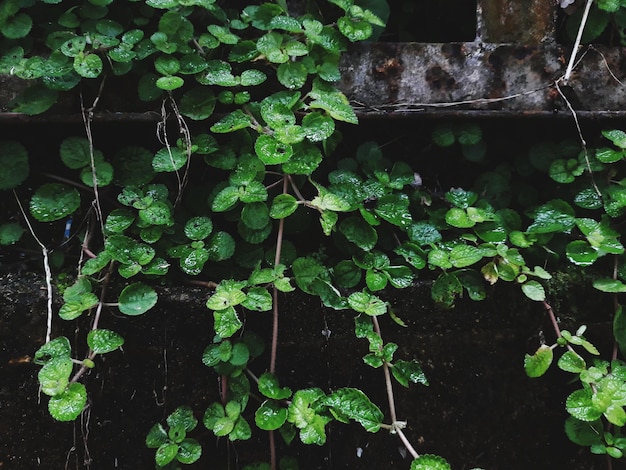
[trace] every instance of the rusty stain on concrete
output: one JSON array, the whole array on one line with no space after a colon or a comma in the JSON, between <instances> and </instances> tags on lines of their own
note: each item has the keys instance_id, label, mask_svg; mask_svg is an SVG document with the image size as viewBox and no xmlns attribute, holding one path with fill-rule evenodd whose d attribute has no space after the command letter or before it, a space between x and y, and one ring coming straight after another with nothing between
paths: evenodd
<instances>
[{"instance_id":1,"label":"rusty stain on concrete","mask_svg":"<svg viewBox=\"0 0 626 470\"><path fill-rule=\"evenodd\" d=\"M553 40L554 34L555 2L551 0L481 0L481 7L484 31L482 39L486 42L497 43L538 44Z\"/></svg>"}]
</instances>

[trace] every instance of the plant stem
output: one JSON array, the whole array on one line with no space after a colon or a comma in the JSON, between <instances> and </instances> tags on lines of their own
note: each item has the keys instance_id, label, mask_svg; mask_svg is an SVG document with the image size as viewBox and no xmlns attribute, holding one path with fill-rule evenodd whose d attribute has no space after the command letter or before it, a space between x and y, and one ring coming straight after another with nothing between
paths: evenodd
<instances>
[{"instance_id":1,"label":"plant stem","mask_svg":"<svg viewBox=\"0 0 626 470\"><path fill-rule=\"evenodd\" d=\"M273 313L272 336L270 364L269 370L273 375L276 369L278 334L278 322L279 318L278 299L278 292L277 287L273 286L272 294L273 298ZM274 265L276 267L280 262L284 232L284 218L280 218L276 242ZM274 431L269 431L270 455L270 460L271 470L276 470L276 451ZM289 177L288 175L284 175L283 180L283 194L287 194Z\"/></svg>"},{"instance_id":2,"label":"plant stem","mask_svg":"<svg viewBox=\"0 0 626 470\"><path fill-rule=\"evenodd\" d=\"M419 457L419 455L412 445L411 444L401 429L397 428L396 427L396 432L398 435L400 439L408 451L412 456L415 459Z\"/></svg>"},{"instance_id":3,"label":"plant stem","mask_svg":"<svg viewBox=\"0 0 626 470\"><path fill-rule=\"evenodd\" d=\"M548 304L545 300L541 303L543 303L544 307L548 313L548 315L550 319L557 337L561 338L561 331L555 316L552 308L550 304Z\"/></svg>"},{"instance_id":4,"label":"plant stem","mask_svg":"<svg viewBox=\"0 0 626 470\"><path fill-rule=\"evenodd\" d=\"M270 367L269 369L270 373L275 373L276 365L278 334L278 317L279 313L278 308L278 290L273 286L273 317L272 340L271 348ZM280 262L284 232L284 218L280 218L276 243L274 266L276 267ZM285 174L283 181L283 194L287 194L288 186L289 176Z\"/></svg>"},{"instance_id":5,"label":"plant stem","mask_svg":"<svg viewBox=\"0 0 626 470\"><path fill-rule=\"evenodd\" d=\"M383 361L383 368L385 379L386 388L392 423L390 432L397 434L400 439L407 450L415 460L419 455L410 442L402 430L405 423L398 423L395 405L395 401L389 365L388 361ZM375 332L382 340L382 336L380 326L376 316L372 316L372 320Z\"/></svg>"},{"instance_id":6,"label":"plant stem","mask_svg":"<svg viewBox=\"0 0 626 470\"><path fill-rule=\"evenodd\" d=\"M51 342L51 334L53 313L52 306L53 301L52 276L49 261L49 251L37 236L16 192L13 189L13 193L22 215L24 218L31 234L40 247L42 252L46 283L47 291L47 313L46 336L46 343Z\"/></svg>"},{"instance_id":7,"label":"plant stem","mask_svg":"<svg viewBox=\"0 0 626 470\"><path fill-rule=\"evenodd\" d=\"M580 45L582 36L588 17L589 13L593 0L587 0L581 21L578 31L576 39L574 43L572 52L563 80L564 84L567 84L572 72L574 65L578 49Z\"/></svg>"},{"instance_id":8,"label":"plant stem","mask_svg":"<svg viewBox=\"0 0 626 470\"><path fill-rule=\"evenodd\" d=\"M385 379L387 395L390 412L392 423L396 423L397 419L395 404L395 400L392 386L391 375L389 370L389 366L387 361L383 361L383 368ZM378 336L382 338L380 326L376 316L373 316L372 319L374 330Z\"/></svg>"}]
</instances>

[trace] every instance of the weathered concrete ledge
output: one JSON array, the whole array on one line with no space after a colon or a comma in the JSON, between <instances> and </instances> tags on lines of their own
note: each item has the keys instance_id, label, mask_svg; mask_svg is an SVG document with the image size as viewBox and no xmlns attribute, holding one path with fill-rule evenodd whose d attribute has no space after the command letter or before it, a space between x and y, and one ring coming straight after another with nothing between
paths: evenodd
<instances>
[{"instance_id":1,"label":"weathered concrete ledge","mask_svg":"<svg viewBox=\"0 0 626 470\"><path fill-rule=\"evenodd\" d=\"M569 105L583 117L609 118L626 116L626 88L620 80L626 73L626 47L586 46L578 52L579 60L568 83L558 81L564 74L572 48L548 42L535 45L494 44L477 41L462 43L369 43L353 45L344 56L340 65L342 76L339 86L348 97L360 116L400 117L410 115L441 116L478 114L482 117L570 116ZM59 105L42 117L30 117L14 113L0 112L0 121L45 121L81 119L79 111L71 99ZM140 109L123 109L121 113L109 107L106 113L96 115L94 119L104 121L154 121L160 119L160 115ZM15 77L0 76L0 110L8 110L7 105L27 83Z\"/></svg>"},{"instance_id":2,"label":"weathered concrete ledge","mask_svg":"<svg viewBox=\"0 0 626 470\"><path fill-rule=\"evenodd\" d=\"M575 110L593 114L622 113L626 108L626 87L619 80L626 72L626 48L588 46L578 53L580 58L568 83L555 82L563 76L572 48L548 43L534 46L472 42L468 43L375 43L354 45L341 62L342 77L340 87L360 112L380 114L438 113L444 110L477 110L521 114L552 113L569 109L563 95Z\"/></svg>"}]
</instances>

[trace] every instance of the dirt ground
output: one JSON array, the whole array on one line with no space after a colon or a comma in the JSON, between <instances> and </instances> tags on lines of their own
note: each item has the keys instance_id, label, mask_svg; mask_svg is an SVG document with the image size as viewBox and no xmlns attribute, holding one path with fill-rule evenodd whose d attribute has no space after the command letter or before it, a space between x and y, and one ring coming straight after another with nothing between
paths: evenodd
<instances>
[{"instance_id":1,"label":"dirt ground","mask_svg":"<svg viewBox=\"0 0 626 470\"><path fill-rule=\"evenodd\" d=\"M159 288L159 306L141 317L124 317L111 311L104 314L102 326L119 332L127 340L122 350L104 356L86 379L90 407L76 423L57 423L46 413L47 397L38 395L37 374L39 367L29 361L45 338L46 296L43 279L39 274L6 271L0 277L0 469L153 469L153 452L144 446L145 435L155 422L162 421L177 406L188 403L199 418L210 403L217 399L218 383L215 373L201 364L201 353L212 338L212 316L204 305L209 291L194 287ZM488 302L461 301L454 310L443 310L432 304L427 286L417 286L386 297L409 326L403 329L385 317L381 323L384 340L399 343L398 358L417 358L422 364L431 386L395 387L398 417L408 422L406 433L418 452L444 455L456 470L479 468L487 470L607 469L606 459L570 444L563 431L565 397L574 387L568 374L554 369L541 379L526 378L522 366L524 352L534 350L543 327L548 338L551 333L540 306L520 298L505 286L497 288ZM281 301L280 340L277 371L281 382L293 389L315 386L328 390L346 386L362 388L388 416L382 371L367 368L360 359L367 351L366 341L354 339L351 314L324 309L313 298L285 296ZM397 438L382 431L376 434L367 433L357 424L334 424L329 426L326 446L279 445L279 455L297 456L301 469L408 469L410 460ZM188 468L236 469L256 460L269 460L265 432L254 432L251 441L233 444L217 439L201 425L191 434L203 444L202 460ZM573 329L580 321L589 324L589 336L606 352L610 324L584 291L577 290L557 301L562 321ZM88 321L78 325L54 319L53 336L66 335L76 344L83 344ZM253 313L246 318L246 326L263 335L270 327L268 314ZM263 355L250 365L257 375L265 371L269 360ZM246 410L252 423L255 406L253 400ZM585 300L596 309L584 309ZM331 330L328 338L321 332Z\"/></svg>"}]
</instances>

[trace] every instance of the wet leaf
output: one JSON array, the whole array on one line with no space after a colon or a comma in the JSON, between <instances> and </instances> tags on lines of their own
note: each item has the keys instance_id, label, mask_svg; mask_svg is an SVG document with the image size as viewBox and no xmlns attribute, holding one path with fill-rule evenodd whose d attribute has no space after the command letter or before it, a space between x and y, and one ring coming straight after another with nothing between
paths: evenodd
<instances>
[{"instance_id":1,"label":"wet leaf","mask_svg":"<svg viewBox=\"0 0 626 470\"><path fill-rule=\"evenodd\" d=\"M419 363L415 360L409 361L400 360L393 363L391 370L393 375L399 383L405 387L409 387L409 383L420 383L423 385L429 385L428 381Z\"/></svg>"},{"instance_id":2,"label":"wet leaf","mask_svg":"<svg viewBox=\"0 0 626 470\"><path fill-rule=\"evenodd\" d=\"M191 240L203 240L211 234L213 227L212 221L208 217L201 216L197 217L194 217L188 220L185 225L184 230L186 236Z\"/></svg>"},{"instance_id":3,"label":"wet leaf","mask_svg":"<svg viewBox=\"0 0 626 470\"><path fill-rule=\"evenodd\" d=\"M71 359L68 354L67 356L59 356L49 359L38 372L38 379L43 393L50 396L56 396L64 393L69 383L69 379L73 369L73 364Z\"/></svg>"},{"instance_id":4,"label":"wet leaf","mask_svg":"<svg viewBox=\"0 0 626 470\"><path fill-rule=\"evenodd\" d=\"M202 448L200 444L194 439L190 438L186 438L180 443L176 459L180 462L184 464L191 464L199 460L202 454Z\"/></svg>"},{"instance_id":5,"label":"wet leaf","mask_svg":"<svg viewBox=\"0 0 626 470\"><path fill-rule=\"evenodd\" d=\"M288 387L280 387L278 380L274 374L267 372L259 377L258 387L261 394L268 398L279 400L288 399L292 394L292 390Z\"/></svg>"},{"instance_id":6,"label":"wet leaf","mask_svg":"<svg viewBox=\"0 0 626 470\"><path fill-rule=\"evenodd\" d=\"M293 149L291 145L282 143L272 136L266 134L262 134L257 139L255 145L255 151L260 160L267 165L273 165L287 162L293 154Z\"/></svg>"},{"instance_id":7,"label":"wet leaf","mask_svg":"<svg viewBox=\"0 0 626 470\"><path fill-rule=\"evenodd\" d=\"M34 218L42 222L50 222L64 218L76 211L80 205L80 196L77 190L66 185L58 183L48 183L37 189L30 201L30 211Z\"/></svg>"},{"instance_id":8,"label":"wet leaf","mask_svg":"<svg viewBox=\"0 0 626 470\"><path fill-rule=\"evenodd\" d=\"M384 416L380 409L370 401L368 397L360 390L353 388L342 388L327 396L324 400L324 404L333 408L343 415L360 423L367 432L377 432L383 422Z\"/></svg>"},{"instance_id":9,"label":"wet leaf","mask_svg":"<svg viewBox=\"0 0 626 470\"><path fill-rule=\"evenodd\" d=\"M153 288L144 284L137 282L124 288L120 294L118 307L121 312L127 315L132 316L140 315L151 309L157 302L157 295Z\"/></svg>"},{"instance_id":10,"label":"wet leaf","mask_svg":"<svg viewBox=\"0 0 626 470\"><path fill-rule=\"evenodd\" d=\"M173 443L173 442L168 441L162 444L157 450L155 456L155 460L158 466L164 466L168 464L174 460L178 452L179 448L178 444Z\"/></svg>"},{"instance_id":11,"label":"wet leaf","mask_svg":"<svg viewBox=\"0 0 626 470\"><path fill-rule=\"evenodd\" d=\"M598 259L598 253L587 241L581 240L576 240L567 244L566 249L566 253L567 257L573 264L581 266L590 266Z\"/></svg>"},{"instance_id":12,"label":"wet leaf","mask_svg":"<svg viewBox=\"0 0 626 470\"><path fill-rule=\"evenodd\" d=\"M167 418L167 424L171 427L180 426L186 431L191 431L196 427L198 420L194 417L192 409L187 406L180 406L173 411Z\"/></svg>"},{"instance_id":13,"label":"wet leaf","mask_svg":"<svg viewBox=\"0 0 626 470\"><path fill-rule=\"evenodd\" d=\"M98 354L102 354L114 351L124 344L124 339L117 333L113 331L105 329L98 329L89 331L87 338L87 343L94 353Z\"/></svg>"},{"instance_id":14,"label":"wet leaf","mask_svg":"<svg viewBox=\"0 0 626 470\"><path fill-rule=\"evenodd\" d=\"M597 420L602 416L602 412L595 408L592 402L592 391L588 388L584 389L576 390L569 395L566 401L566 409L573 417L579 420L588 422Z\"/></svg>"},{"instance_id":15,"label":"wet leaf","mask_svg":"<svg viewBox=\"0 0 626 470\"><path fill-rule=\"evenodd\" d=\"M523 292L526 296L532 300L537 301L543 301L546 299L545 290L543 286L537 281L532 280L528 281L521 286Z\"/></svg>"},{"instance_id":16,"label":"wet leaf","mask_svg":"<svg viewBox=\"0 0 626 470\"><path fill-rule=\"evenodd\" d=\"M221 338L229 338L238 331L243 325L234 308L232 306L225 309L214 311L214 330Z\"/></svg>"},{"instance_id":17,"label":"wet leaf","mask_svg":"<svg viewBox=\"0 0 626 470\"><path fill-rule=\"evenodd\" d=\"M86 404L87 398L86 390L83 384L74 382L70 384L67 388L64 393L53 397L49 400L48 408L51 416L58 421L72 421L78 417Z\"/></svg>"},{"instance_id":18,"label":"wet leaf","mask_svg":"<svg viewBox=\"0 0 626 470\"><path fill-rule=\"evenodd\" d=\"M524 360L524 368L528 377L536 378L542 376L547 371L553 360L553 351L548 345L541 345L533 355L526 354Z\"/></svg>"},{"instance_id":19,"label":"wet leaf","mask_svg":"<svg viewBox=\"0 0 626 470\"><path fill-rule=\"evenodd\" d=\"M357 312L364 313L370 316L376 316L385 314L387 311L387 305L381 299L374 295L366 292L355 292L348 297L348 303L350 307Z\"/></svg>"},{"instance_id":20,"label":"wet leaf","mask_svg":"<svg viewBox=\"0 0 626 470\"><path fill-rule=\"evenodd\" d=\"M187 161L187 153L176 147L165 147L156 152L152 161L152 166L155 172L173 172L178 170L184 166Z\"/></svg>"},{"instance_id":21,"label":"wet leaf","mask_svg":"<svg viewBox=\"0 0 626 470\"><path fill-rule=\"evenodd\" d=\"M436 455L427 454L423 454L418 457L411 462L410 470L451 470L451 468L447 461L441 457Z\"/></svg>"},{"instance_id":22,"label":"wet leaf","mask_svg":"<svg viewBox=\"0 0 626 470\"><path fill-rule=\"evenodd\" d=\"M586 364L583 358L575 352L567 350L559 359L557 364L559 368L565 371L575 373L580 373L586 368Z\"/></svg>"},{"instance_id":23,"label":"wet leaf","mask_svg":"<svg viewBox=\"0 0 626 470\"><path fill-rule=\"evenodd\" d=\"M287 420L287 408L282 407L277 403L267 399L255 412L255 423L260 429L268 431L280 428Z\"/></svg>"}]
</instances>

